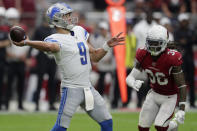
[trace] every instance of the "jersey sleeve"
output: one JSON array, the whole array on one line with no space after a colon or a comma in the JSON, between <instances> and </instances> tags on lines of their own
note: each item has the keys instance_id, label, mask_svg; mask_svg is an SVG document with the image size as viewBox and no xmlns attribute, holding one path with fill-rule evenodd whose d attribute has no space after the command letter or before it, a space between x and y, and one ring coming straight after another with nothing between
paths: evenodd
<instances>
[{"instance_id":1,"label":"jersey sleeve","mask_svg":"<svg viewBox=\"0 0 197 131\"><path fill-rule=\"evenodd\" d=\"M44 40L45 42L56 43L60 46L61 49L61 43L59 42L57 42L59 41L52 37L46 37Z\"/></svg>"},{"instance_id":2,"label":"jersey sleeve","mask_svg":"<svg viewBox=\"0 0 197 131\"><path fill-rule=\"evenodd\" d=\"M176 51L175 51L173 56L173 53L171 57L172 65L173 66L180 66L183 62L182 58L182 54L180 52Z\"/></svg>"},{"instance_id":3,"label":"jersey sleeve","mask_svg":"<svg viewBox=\"0 0 197 131\"><path fill-rule=\"evenodd\" d=\"M58 40L51 36L49 36L45 38L44 41L46 42L53 43L57 43L59 46L61 50L61 46L62 47L60 42ZM52 52L44 52L47 54L52 54Z\"/></svg>"},{"instance_id":4,"label":"jersey sleeve","mask_svg":"<svg viewBox=\"0 0 197 131\"><path fill-rule=\"evenodd\" d=\"M146 51L142 48L138 48L136 54L136 59L140 64L143 60L145 55L146 55Z\"/></svg>"}]
</instances>

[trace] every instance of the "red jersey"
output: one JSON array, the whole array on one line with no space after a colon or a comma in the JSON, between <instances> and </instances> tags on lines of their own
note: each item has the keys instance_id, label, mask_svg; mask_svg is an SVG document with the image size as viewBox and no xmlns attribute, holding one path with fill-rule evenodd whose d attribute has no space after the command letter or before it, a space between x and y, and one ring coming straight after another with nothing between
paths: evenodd
<instances>
[{"instance_id":1,"label":"red jersey","mask_svg":"<svg viewBox=\"0 0 197 131\"><path fill-rule=\"evenodd\" d=\"M136 57L137 60L140 64L147 74L150 80L150 87L156 92L163 95L172 95L177 93L178 91L178 89L173 78L171 71L173 66L180 66L182 63L182 56L178 51L167 49L164 51L156 61L153 61L151 54L145 49L140 48L140 49L137 50Z\"/></svg>"}]
</instances>

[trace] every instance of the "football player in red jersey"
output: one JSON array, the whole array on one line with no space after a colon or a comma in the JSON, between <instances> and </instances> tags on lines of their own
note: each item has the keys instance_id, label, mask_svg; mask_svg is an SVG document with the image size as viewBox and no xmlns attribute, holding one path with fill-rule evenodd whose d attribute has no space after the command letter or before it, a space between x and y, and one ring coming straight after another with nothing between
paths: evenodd
<instances>
[{"instance_id":1,"label":"football player in red jersey","mask_svg":"<svg viewBox=\"0 0 197 131\"><path fill-rule=\"evenodd\" d=\"M172 50L167 48L168 38L168 33L166 28L160 25L156 25L149 30L147 34L145 48L140 48L137 50L135 67L127 77L126 81L128 85L138 91L143 83L144 82L138 79L143 69L147 75L150 80L150 85L151 89L147 95L144 103L141 110L139 118L139 123L138 127L139 131L148 131L152 124L154 123L155 127L157 131L166 131L170 130L171 126L170 121L173 116L177 101L178 98L179 102L179 109L177 113L175 113L175 120L180 124L184 123L185 114L186 94L186 86L184 77L181 66L182 62L182 55L178 51Z\"/></svg>"}]
</instances>

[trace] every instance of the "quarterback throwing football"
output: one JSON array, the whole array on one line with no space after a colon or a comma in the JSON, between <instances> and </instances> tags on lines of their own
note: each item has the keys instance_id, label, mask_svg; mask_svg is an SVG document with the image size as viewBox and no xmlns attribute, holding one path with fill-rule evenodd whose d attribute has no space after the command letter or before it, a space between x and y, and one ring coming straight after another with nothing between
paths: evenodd
<instances>
[{"instance_id":1,"label":"quarterback throwing football","mask_svg":"<svg viewBox=\"0 0 197 131\"><path fill-rule=\"evenodd\" d=\"M141 48L137 50L135 67L127 77L126 81L128 85L138 91L143 83L144 82L138 79L143 69L145 71L150 81L150 85L151 89L147 95L144 103L141 110L139 118L139 123L138 127L139 131L148 131L152 124L154 123L155 127L157 131L168 131L170 121L174 113L175 107L176 107L177 99L179 100L179 109L177 113L175 113L175 118L178 123L184 123L185 112L186 94L186 86L181 66L182 62L182 55L178 51L169 49L167 48L168 38L168 33L165 27L159 25L155 25L149 30L147 34L145 48Z\"/></svg>"}]
</instances>

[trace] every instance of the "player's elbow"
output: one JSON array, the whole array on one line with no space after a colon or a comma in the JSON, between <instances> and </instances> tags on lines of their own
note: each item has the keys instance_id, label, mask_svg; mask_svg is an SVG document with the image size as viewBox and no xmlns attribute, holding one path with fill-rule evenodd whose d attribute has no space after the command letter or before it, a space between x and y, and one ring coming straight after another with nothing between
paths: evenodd
<instances>
[{"instance_id":1,"label":"player's elbow","mask_svg":"<svg viewBox=\"0 0 197 131\"><path fill-rule=\"evenodd\" d=\"M98 63L100 60L96 58L91 58L91 62L96 63Z\"/></svg>"},{"instance_id":2,"label":"player's elbow","mask_svg":"<svg viewBox=\"0 0 197 131\"><path fill-rule=\"evenodd\" d=\"M100 55L97 55L97 51L95 49L95 51L90 53L90 56L91 62L97 63L102 59L98 56Z\"/></svg>"},{"instance_id":3,"label":"player's elbow","mask_svg":"<svg viewBox=\"0 0 197 131\"><path fill-rule=\"evenodd\" d=\"M45 47L45 51L49 52L53 52L54 53L59 51L59 47L55 44L47 44Z\"/></svg>"},{"instance_id":4,"label":"player's elbow","mask_svg":"<svg viewBox=\"0 0 197 131\"><path fill-rule=\"evenodd\" d=\"M127 85L129 83L129 79L127 75L126 80Z\"/></svg>"},{"instance_id":5,"label":"player's elbow","mask_svg":"<svg viewBox=\"0 0 197 131\"><path fill-rule=\"evenodd\" d=\"M126 82L129 87L132 87L135 80L135 79L132 75L128 75L126 78Z\"/></svg>"}]
</instances>

